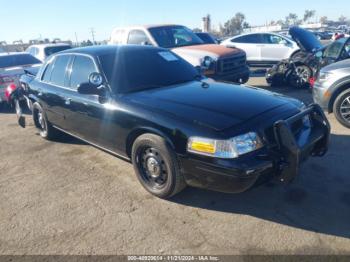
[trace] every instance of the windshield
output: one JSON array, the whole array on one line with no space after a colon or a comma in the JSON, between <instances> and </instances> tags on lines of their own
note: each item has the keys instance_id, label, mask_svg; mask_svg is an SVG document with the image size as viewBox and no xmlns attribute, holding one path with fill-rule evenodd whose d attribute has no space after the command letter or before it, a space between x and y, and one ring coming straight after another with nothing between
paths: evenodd
<instances>
[{"instance_id":1,"label":"windshield","mask_svg":"<svg viewBox=\"0 0 350 262\"><path fill-rule=\"evenodd\" d=\"M189 29L185 27L181 26L167 26L163 27L150 28L149 31L159 46L165 48L173 48L178 47L195 45L204 44L204 42L194 33Z\"/></svg>"},{"instance_id":2,"label":"windshield","mask_svg":"<svg viewBox=\"0 0 350 262\"><path fill-rule=\"evenodd\" d=\"M165 87L171 85L192 81L197 77L198 73L196 69L190 64L172 52L162 49L129 47L125 49L121 48L115 55L107 54L99 56L102 68L113 90L117 93L127 93L150 89Z\"/></svg>"},{"instance_id":3,"label":"windshield","mask_svg":"<svg viewBox=\"0 0 350 262\"><path fill-rule=\"evenodd\" d=\"M71 49L71 47L69 46L53 46L51 47L46 47L45 50L45 55L48 56L49 56L55 53L69 49Z\"/></svg>"},{"instance_id":4,"label":"windshield","mask_svg":"<svg viewBox=\"0 0 350 262\"><path fill-rule=\"evenodd\" d=\"M15 55L10 55L0 56L0 68L6 68L22 66L28 65L39 64L42 62L29 54L13 54Z\"/></svg>"}]
</instances>

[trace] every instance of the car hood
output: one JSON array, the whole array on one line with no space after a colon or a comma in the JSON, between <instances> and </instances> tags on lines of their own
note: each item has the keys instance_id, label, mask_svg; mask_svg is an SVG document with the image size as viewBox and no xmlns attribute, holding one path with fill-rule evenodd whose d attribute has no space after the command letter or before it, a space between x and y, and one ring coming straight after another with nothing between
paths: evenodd
<instances>
[{"instance_id":1,"label":"car hood","mask_svg":"<svg viewBox=\"0 0 350 262\"><path fill-rule=\"evenodd\" d=\"M327 72L337 70L343 70L349 74L350 74L350 59L345 59L347 60L338 61L340 62L333 63L327 66L322 69L323 72Z\"/></svg>"},{"instance_id":2,"label":"car hood","mask_svg":"<svg viewBox=\"0 0 350 262\"><path fill-rule=\"evenodd\" d=\"M202 44L204 45L199 45L180 47L171 50L179 55L184 55L189 54L196 55L202 57L209 56L215 59L226 57L234 56L235 55L243 52L245 52L239 49L229 48L228 48L224 46L215 44Z\"/></svg>"},{"instance_id":3,"label":"car hood","mask_svg":"<svg viewBox=\"0 0 350 262\"><path fill-rule=\"evenodd\" d=\"M287 98L281 95L264 90L252 87L226 84L207 80L207 84L195 81L189 83L139 92L127 95L129 102L136 104L160 114L166 114L170 116L212 129L219 131L241 124L246 121L281 106L289 105L293 111L302 105L299 101Z\"/></svg>"},{"instance_id":4,"label":"car hood","mask_svg":"<svg viewBox=\"0 0 350 262\"><path fill-rule=\"evenodd\" d=\"M322 48L323 46L321 43L313 33L309 31L299 27L294 27L290 28L289 33L292 37L293 39L303 51L309 52L313 52Z\"/></svg>"}]
</instances>

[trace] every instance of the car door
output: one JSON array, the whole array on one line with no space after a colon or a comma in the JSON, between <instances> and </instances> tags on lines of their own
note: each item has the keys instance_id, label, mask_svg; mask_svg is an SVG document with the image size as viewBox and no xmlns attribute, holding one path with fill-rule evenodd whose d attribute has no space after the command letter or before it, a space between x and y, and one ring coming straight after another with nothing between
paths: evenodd
<instances>
[{"instance_id":1,"label":"car door","mask_svg":"<svg viewBox=\"0 0 350 262\"><path fill-rule=\"evenodd\" d=\"M289 58L291 50L290 43L285 39L280 36L273 34L262 34L262 40L263 44L261 47L261 59L262 61L271 62L278 62L284 59L285 59Z\"/></svg>"},{"instance_id":2,"label":"car door","mask_svg":"<svg viewBox=\"0 0 350 262\"><path fill-rule=\"evenodd\" d=\"M43 103L44 108L49 122L58 127L64 129L66 128L66 124L64 115L65 97L65 89L68 81L67 74L67 69L70 62L70 56L66 55L61 55L53 58L47 63L36 90L36 95Z\"/></svg>"},{"instance_id":3,"label":"car door","mask_svg":"<svg viewBox=\"0 0 350 262\"><path fill-rule=\"evenodd\" d=\"M98 72L100 71L94 58L86 55L75 54L70 70L69 90L67 94L67 101L65 111L65 116L68 123L68 127L67 131L88 141L100 145L104 135L103 134L104 130L101 126L101 122L104 117L104 105L101 101L99 96L95 95L87 95L78 93L78 87L80 84L89 82L89 77L91 73Z\"/></svg>"},{"instance_id":4,"label":"car door","mask_svg":"<svg viewBox=\"0 0 350 262\"><path fill-rule=\"evenodd\" d=\"M250 62L257 62L261 61L261 48L262 42L261 35L259 34L247 34L249 35L245 35L232 39L231 42L230 46L233 46L241 49L245 51L247 55L247 61Z\"/></svg>"}]
</instances>

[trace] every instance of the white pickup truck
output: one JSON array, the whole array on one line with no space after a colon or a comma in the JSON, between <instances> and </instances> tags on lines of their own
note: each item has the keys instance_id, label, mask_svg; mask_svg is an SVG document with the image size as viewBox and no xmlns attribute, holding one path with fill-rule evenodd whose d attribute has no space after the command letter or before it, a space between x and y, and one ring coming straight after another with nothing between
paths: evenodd
<instances>
[{"instance_id":1,"label":"white pickup truck","mask_svg":"<svg viewBox=\"0 0 350 262\"><path fill-rule=\"evenodd\" d=\"M113 30L109 44L123 44L152 45L169 49L193 65L202 67L205 75L216 80L233 81L231 82L243 83L247 82L249 78L249 69L246 62L246 54L243 50L235 48L229 48L214 44L206 44L191 30L184 26L178 25L152 25L148 26L141 26L118 28Z\"/></svg>"}]
</instances>

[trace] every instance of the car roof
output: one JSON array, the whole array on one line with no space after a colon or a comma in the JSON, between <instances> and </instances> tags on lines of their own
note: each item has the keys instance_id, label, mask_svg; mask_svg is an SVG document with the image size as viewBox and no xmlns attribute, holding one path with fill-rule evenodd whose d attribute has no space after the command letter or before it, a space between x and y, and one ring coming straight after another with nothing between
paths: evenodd
<instances>
[{"instance_id":1,"label":"car roof","mask_svg":"<svg viewBox=\"0 0 350 262\"><path fill-rule=\"evenodd\" d=\"M145 25L134 25L130 26L118 27L114 28L114 30L122 30L129 29L127 30L136 29L148 29L160 27L177 26L182 26L184 25L172 24L149 24Z\"/></svg>"},{"instance_id":2,"label":"car roof","mask_svg":"<svg viewBox=\"0 0 350 262\"><path fill-rule=\"evenodd\" d=\"M162 51L166 49L151 46L135 45L100 45L98 46L93 46L76 48L70 49L56 53L59 54L85 54L93 56L97 56L109 54L114 54L118 51L135 50L141 50L156 49Z\"/></svg>"},{"instance_id":3,"label":"car roof","mask_svg":"<svg viewBox=\"0 0 350 262\"><path fill-rule=\"evenodd\" d=\"M3 52L5 53L0 53L0 56L8 56L12 55L10 56L17 55L30 55L29 53L25 52Z\"/></svg>"},{"instance_id":4,"label":"car roof","mask_svg":"<svg viewBox=\"0 0 350 262\"><path fill-rule=\"evenodd\" d=\"M279 36L283 37L287 37L284 35L279 33L273 32L248 32L250 33L246 33L238 35L237 35L231 38L235 38L248 35L257 34L270 34Z\"/></svg>"},{"instance_id":5,"label":"car roof","mask_svg":"<svg viewBox=\"0 0 350 262\"><path fill-rule=\"evenodd\" d=\"M39 44L31 45L27 48L31 47L35 47L42 48L48 47L63 46L71 46L70 44L64 43L52 43L48 44Z\"/></svg>"}]
</instances>

